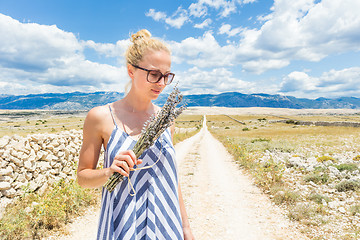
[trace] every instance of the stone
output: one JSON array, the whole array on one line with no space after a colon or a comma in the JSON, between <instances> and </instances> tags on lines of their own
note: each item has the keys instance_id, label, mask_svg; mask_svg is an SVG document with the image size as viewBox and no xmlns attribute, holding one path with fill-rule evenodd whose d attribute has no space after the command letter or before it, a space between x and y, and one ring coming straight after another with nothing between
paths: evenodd
<instances>
[{"instance_id":1,"label":"stone","mask_svg":"<svg viewBox=\"0 0 360 240\"><path fill-rule=\"evenodd\" d=\"M12 198L16 196L16 190L12 188L11 189L5 190L2 191L2 194L7 197L10 198Z\"/></svg>"},{"instance_id":2,"label":"stone","mask_svg":"<svg viewBox=\"0 0 360 240\"><path fill-rule=\"evenodd\" d=\"M9 141L10 141L10 137L9 136L5 136L1 138L0 139L0 148L3 148L8 145Z\"/></svg>"},{"instance_id":3,"label":"stone","mask_svg":"<svg viewBox=\"0 0 360 240\"><path fill-rule=\"evenodd\" d=\"M48 162L37 162L36 167L37 169L38 167L41 171L42 172L46 171L47 170L51 169L50 163Z\"/></svg>"},{"instance_id":4,"label":"stone","mask_svg":"<svg viewBox=\"0 0 360 240\"><path fill-rule=\"evenodd\" d=\"M4 169L0 169L0 176L6 176L10 175L13 171L13 170L10 166Z\"/></svg>"},{"instance_id":5,"label":"stone","mask_svg":"<svg viewBox=\"0 0 360 240\"><path fill-rule=\"evenodd\" d=\"M10 162L14 163L16 166L21 167L23 166L23 161L20 159L16 157L11 156L10 158Z\"/></svg>"},{"instance_id":6,"label":"stone","mask_svg":"<svg viewBox=\"0 0 360 240\"><path fill-rule=\"evenodd\" d=\"M59 159L57 157L52 154L48 154L47 157L46 155L44 160L49 162Z\"/></svg>"},{"instance_id":7,"label":"stone","mask_svg":"<svg viewBox=\"0 0 360 240\"><path fill-rule=\"evenodd\" d=\"M37 160L37 154L36 154L34 149L30 149L30 153L28 159L26 160L31 161L32 161L32 162Z\"/></svg>"},{"instance_id":8,"label":"stone","mask_svg":"<svg viewBox=\"0 0 360 240\"><path fill-rule=\"evenodd\" d=\"M30 161L25 161L24 163L24 167L28 170L32 172L33 171L34 171L36 167L34 162Z\"/></svg>"},{"instance_id":9,"label":"stone","mask_svg":"<svg viewBox=\"0 0 360 240\"><path fill-rule=\"evenodd\" d=\"M48 187L48 183L46 181L37 191L37 193L41 196L44 194Z\"/></svg>"},{"instance_id":10,"label":"stone","mask_svg":"<svg viewBox=\"0 0 360 240\"><path fill-rule=\"evenodd\" d=\"M68 175L72 173L72 169L70 167L66 166L67 167L64 167L62 171L66 174Z\"/></svg>"},{"instance_id":11,"label":"stone","mask_svg":"<svg viewBox=\"0 0 360 240\"><path fill-rule=\"evenodd\" d=\"M344 207L341 207L337 210L342 213L346 213L346 211Z\"/></svg>"},{"instance_id":12,"label":"stone","mask_svg":"<svg viewBox=\"0 0 360 240\"><path fill-rule=\"evenodd\" d=\"M7 190L11 188L11 184L8 182L3 181L1 182L0 183L0 190Z\"/></svg>"}]
</instances>

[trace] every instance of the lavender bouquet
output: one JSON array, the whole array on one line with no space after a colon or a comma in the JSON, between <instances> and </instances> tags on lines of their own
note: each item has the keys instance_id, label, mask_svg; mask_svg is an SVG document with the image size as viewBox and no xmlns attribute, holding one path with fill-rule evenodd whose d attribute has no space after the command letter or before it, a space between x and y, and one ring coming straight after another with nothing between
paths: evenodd
<instances>
[{"instance_id":1,"label":"lavender bouquet","mask_svg":"<svg viewBox=\"0 0 360 240\"><path fill-rule=\"evenodd\" d=\"M144 151L154 144L154 143L158 138L174 121L183 111L185 109L184 105L176 109L176 107L182 100L183 96L180 92L176 86L175 86L173 90L169 96L166 102L158 114L153 116L147 121L145 123L139 139L135 145L133 150L137 158L141 156ZM104 186L110 193L114 190L117 184L124 180L124 176L117 172L115 172L108 180Z\"/></svg>"}]
</instances>

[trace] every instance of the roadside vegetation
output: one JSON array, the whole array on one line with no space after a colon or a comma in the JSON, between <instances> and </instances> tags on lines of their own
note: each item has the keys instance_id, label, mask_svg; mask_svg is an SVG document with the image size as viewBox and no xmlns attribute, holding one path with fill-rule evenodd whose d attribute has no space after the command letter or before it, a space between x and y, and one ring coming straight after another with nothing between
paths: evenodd
<instances>
[{"instance_id":1,"label":"roadside vegetation","mask_svg":"<svg viewBox=\"0 0 360 240\"><path fill-rule=\"evenodd\" d=\"M41 239L46 236L52 231L64 231L64 227L67 223L71 222L73 218L80 215L87 208L98 204L100 191L96 189L85 189L80 187L74 180L67 182L61 181L51 186L48 191L42 195L29 191L25 188L25 192L23 195L7 206L4 216L0 220L0 239Z\"/></svg>"},{"instance_id":2,"label":"roadside vegetation","mask_svg":"<svg viewBox=\"0 0 360 240\"><path fill-rule=\"evenodd\" d=\"M251 174L256 184L267 193L273 202L285 209L289 218L298 224L302 231L311 239L360 239L360 213L359 209L360 195L360 128L350 127L318 126L302 126L286 123L275 123L276 120L290 119L288 116L233 116L217 115L215 116L207 116L207 125L210 132L220 140L234 157L237 163ZM296 120L317 121L347 121L360 122L359 115L347 116L330 115L318 116L306 115L302 116L290 116Z\"/></svg>"}]
</instances>

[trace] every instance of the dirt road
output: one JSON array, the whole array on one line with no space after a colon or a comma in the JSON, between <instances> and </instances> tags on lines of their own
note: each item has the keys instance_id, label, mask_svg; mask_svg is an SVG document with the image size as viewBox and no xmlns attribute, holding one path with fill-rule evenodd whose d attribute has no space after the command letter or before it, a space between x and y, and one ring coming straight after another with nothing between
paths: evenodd
<instances>
[{"instance_id":1,"label":"dirt road","mask_svg":"<svg viewBox=\"0 0 360 240\"><path fill-rule=\"evenodd\" d=\"M186 140L187 144L192 147L186 149L188 153L180 159L179 168L180 174L180 180L185 201L192 228L196 239L236 240L277 239L307 239L297 232L295 226L286 219L282 211L271 203L267 196L262 193L252 182L250 178L240 170L222 144L212 136L204 125L201 131L198 135L191 139ZM180 152L184 155L184 150L176 149Z\"/></svg>"},{"instance_id":2,"label":"dirt road","mask_svg":"<svg viewBox=\"0 0 360 240\"><path fill-rule=\"evenodd\" d=\"M290 221L286 219L281 209L271 203L267 196L263 194L252 182L250 178L240 170L222 144L211 135L204 123L200 133L176 145L177 158L179 167L179 176L185 203L194 235L199 240L207 240L211 239L218 240L235 240L293 239L306 239L306 237L297 232L296 227ZM80 218L69 226L70 235L66 237L62 236L58 238L53 237L47 239L95 239L98 211L91 209L85 216Z\"/></svg>"}]
</instances>

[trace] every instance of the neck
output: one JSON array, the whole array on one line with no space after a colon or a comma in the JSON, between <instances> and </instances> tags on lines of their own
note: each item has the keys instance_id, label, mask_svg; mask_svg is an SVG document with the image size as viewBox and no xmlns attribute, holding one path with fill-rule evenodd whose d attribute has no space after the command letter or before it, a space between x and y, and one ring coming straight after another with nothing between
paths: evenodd
<instances>
[{"instance_id":1,"label":"neck","mask_svg":"<svg viewBox=\"0 0 360 240\"><path fill-rule=\"evenodd\" d=\"M149 112L152 108L152 103L150 99L145 99L138 96L132 92L131 91L123 98L124 102L128 108L128 111L133 112Z\"/></svg>"}]
</instances>

